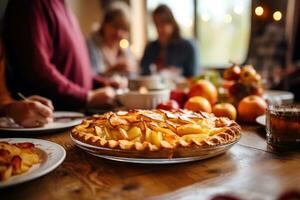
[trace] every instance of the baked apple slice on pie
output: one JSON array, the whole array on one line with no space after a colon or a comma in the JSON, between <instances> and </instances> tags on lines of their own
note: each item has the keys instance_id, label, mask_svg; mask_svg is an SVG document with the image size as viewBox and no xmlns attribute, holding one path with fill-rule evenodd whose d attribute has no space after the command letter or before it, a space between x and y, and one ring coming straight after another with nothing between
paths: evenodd
<instances>
[{"instance_id":1,"label":"baked apple slice on pie","mask_svg":"<svg viewBox=\"0 0 300 200\"><path fill-rule=\"evenodd\" d=\"M132 157L157 158L165 158L191 156L197 156L198 149L212 149L209 147L215 147L235 142L240 138L241 128L236 122L225 118L220 118L216 117L212 114L201 112L197 113L185 110L175 111L158 110L137 110L110 112L100 115L95 115L89 119L84 120L82 123L74 128L71 133L72 137L84 143L98 147L105 147L106 151L108 149L114 150L112 155L116 155Z\"/></svg>"}]
</instances>

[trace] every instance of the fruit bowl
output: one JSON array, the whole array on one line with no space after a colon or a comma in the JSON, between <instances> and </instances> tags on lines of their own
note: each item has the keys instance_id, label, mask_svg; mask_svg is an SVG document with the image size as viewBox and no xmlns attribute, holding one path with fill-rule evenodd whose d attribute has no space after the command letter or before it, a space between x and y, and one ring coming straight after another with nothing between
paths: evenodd
<instances>
[{"instance_id":1,"label":"fruit bowl","mask_svg":"<svg viewBox=\"0 0 300 200\"><path fill-rule=\"evenodd\" d=\"M250 65L246 65L241 67L237 65L234 65L225 70L223 77L224 79L224 83L226 83L226 87L223 88L227 89L230 96L233 100L234 102L238 102L239 101L245 97L252 95L262 96L264 90L261 76L257 73L255 69Z\"/></svg>"}]
</instances>

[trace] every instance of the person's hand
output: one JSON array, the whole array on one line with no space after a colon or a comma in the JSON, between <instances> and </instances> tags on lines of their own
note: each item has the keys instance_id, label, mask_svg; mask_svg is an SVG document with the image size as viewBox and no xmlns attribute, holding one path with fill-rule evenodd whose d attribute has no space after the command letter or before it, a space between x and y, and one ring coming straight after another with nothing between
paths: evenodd
<instances>
[{"instance_id":1,"label":"person's hand","mask_svg":"<svg viewBox=\"0 0 300 200\"><path fill-rule=\"evenodd\" d=\"M54 109L54 107L51 100L48 99L37 95L34 95L29 97L26 99L39 102L44 105L48 107L53 111Z\"/></svg>"},{"instance_id":2,"label":"person's hand","mask_svg":"<svg viewBox=\"0 0 300 200\"><path fill-rule=\"evenodd\" d=\"M111 87L106 87L94 90L93 90L88 93L87 102L87 106L91 108L99 108L115 104L115 98L116 94L114 89Z\"/></svg>"},{"instance_id":3,"label":"person's hand","mask_svg":"<svg viewBox=\"0 0 300 200\"><path fill-rule=\"evenodd\" d=\"M15 122L23 127L31 128L34 127L40 127L52 121L53 107L52 102L49 100L39 96L34 96L30 97L26 100L18 101L11 103L7 105L5 111L6 109L5 115L12 118Z\"/></svg>"},{"instance_id":4,"label":"person's hand","mask_svg":"<svg viewBox=\"0 0 300 200\"><path fill-rule=\"evenodd\" d=\"M114 88L119 89L123 89L128 87L128 79L126 77L118 75L113 75L113 76L109 78L109 85Z\"/></svg>"}]
</instances>

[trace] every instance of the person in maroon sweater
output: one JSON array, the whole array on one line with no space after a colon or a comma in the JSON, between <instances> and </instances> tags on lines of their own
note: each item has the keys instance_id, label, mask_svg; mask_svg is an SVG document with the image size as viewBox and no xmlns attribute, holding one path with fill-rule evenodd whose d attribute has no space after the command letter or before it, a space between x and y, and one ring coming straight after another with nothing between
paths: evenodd
<instances>
[{"instance_id":1,"label":"person in maroon sweater","mask_svg":"<svg viewBox=\"0 0 300 200\"><path fill-rule=\"evenodd\" d=\"M56 109L77 109L84 106L96 107L100 107L108 103L114 99L115 93L113 89L109 87L110 83L102 78L92 74L88 53L82 34L75 18L67 7L64 0L10 0L6 10L3 22L3 37L7 55L8 65L8 82L10 90L14 93L21 92L26 95L38 94L47 97L52 100ZM91 89L103 86L99 89L93 90Z\"/></svg>"}]
</instances>

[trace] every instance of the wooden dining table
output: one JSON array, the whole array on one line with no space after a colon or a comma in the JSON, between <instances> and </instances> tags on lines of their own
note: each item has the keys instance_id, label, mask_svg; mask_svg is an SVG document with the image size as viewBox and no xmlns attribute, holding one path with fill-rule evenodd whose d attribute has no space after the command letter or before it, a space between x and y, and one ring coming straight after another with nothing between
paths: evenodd
<instances>
[{"instance_id":1,"label":"wooden dining table","mask_svg":"<svg viewBox=\"0 0 300 200\"><path fill-rule=\"evenodd\" d=\"M65 161L54 171L40 178L15 186L0 190L0 199L5 200L13 199L22 200L35 200L62 199L66 200L135 199L144 199L148 198L169 200L174 199L182 199L186 200L193 199L210 199L218 195L228 194L246 200L267 200L275 199L285 191L294 190L300 190L300 151L276 150L267 145L265 137L265 130L263 126L242 126L242 139L225 153L216 157L194 162L175 164L155 164L157 165L125 163L107 160L90 155L77 147L70 138L70 130L55 133L29 136L47 140L63 145L67 153ZM28 135L3 133L0 137L29 137Z\"/></svg>"}]
</instances>

